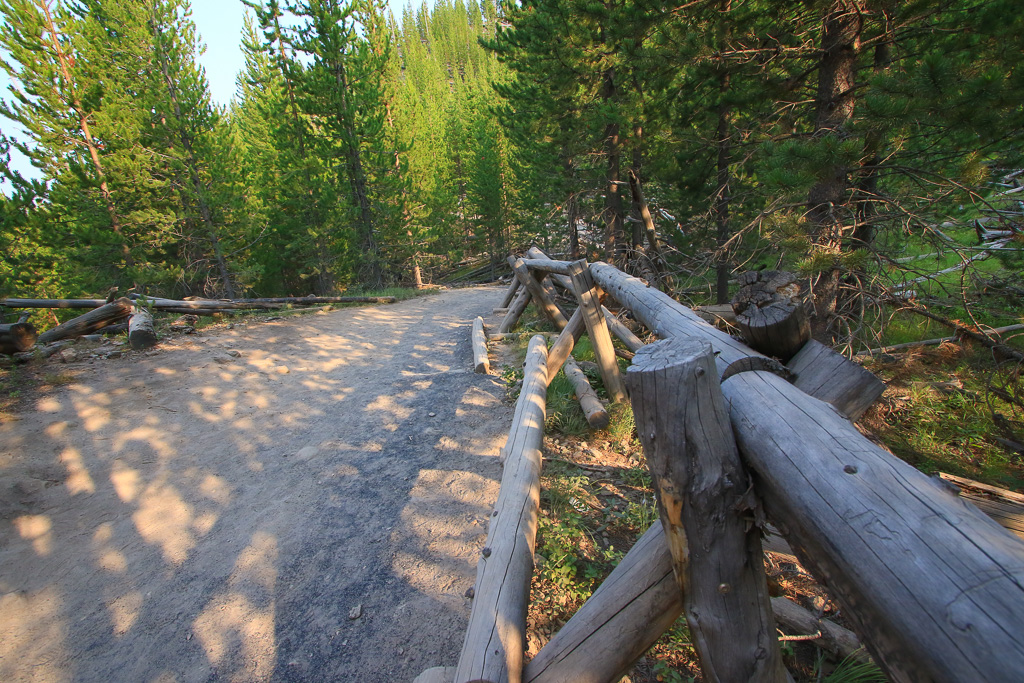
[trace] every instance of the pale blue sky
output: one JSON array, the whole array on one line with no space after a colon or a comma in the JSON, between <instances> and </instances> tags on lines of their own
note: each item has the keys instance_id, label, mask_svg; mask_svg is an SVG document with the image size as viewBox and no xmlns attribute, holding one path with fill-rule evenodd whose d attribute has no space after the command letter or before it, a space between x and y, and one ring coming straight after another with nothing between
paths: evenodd
<instances>
[{"instance_id":1,"label":"pale blue sky","mask_svg":"<svg viewBox=\"0 0 1024 683\"><path fill-rule=\"evenodd\" d=\"M240 44L243 21L246 8L240 0L192 0L192 14L201 40L207 50L198 59L206 71L213 100L216 104L227 106L235 93L235 78L244 65ZM29 177L40 177L35 169L16 152L12 152L12 167ZM17 127L7 119L0 117L0 127L6 135L18 135ZM396 17L400 17L405 0L389 0L389 4ZM0 96L6 96L9 80L5 74L0 73Z\"/></svg>"}]
</instances>

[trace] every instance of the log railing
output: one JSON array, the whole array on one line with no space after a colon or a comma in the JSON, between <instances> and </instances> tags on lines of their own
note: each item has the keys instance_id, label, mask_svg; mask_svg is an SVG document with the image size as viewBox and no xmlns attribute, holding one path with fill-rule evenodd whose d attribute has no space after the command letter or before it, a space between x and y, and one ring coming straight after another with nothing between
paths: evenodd
<instances>
[{"instance_id":1,"label":"log railing","mask_svg":"<svg viewBox=\"0 0 1024 683\"><path fill-rule=\"evenodd\" d=\"M634 411L658 494L661 517L575 615L524 668L521 650L529 569L521 560L508 565L511 582L502 594L514 598L515 606L496 607L492 599L480 600L485 575L494 577L494 547L533 547L535 492L531 485L505 485L517 446L510 434L497 520L508 507L527 517L504 533L493 520L479 574L470 628L458 669L434 669L424 675L423 681L615 681L683 613L689 620L706 680L784 680L772 624L814 621L778 598L767 601L756 535L747 532L762 507L804 565L829 589L877 663L894 680L1016 680L1024 669L1024 544L955 493L869 441L850 423L879 395L881 384L862 368L812 341L784 367L703 321L697 314L646 283L604 263L552 261L535 249L519 262L539 284L549 277L570 285L579 305L541 364L530 360L511 434L518 434L540 392L566 360L580 335L607 336L610 318L600 305L601 289L662 341L642 347L635 336L625 338L637 355L628 375ZM609 398L623 400L626 389L609 344L593 344ZM857 638L834 624L820 624L820 639L836 652L851 653ZM510 287L506 297L519 296L500 327L510 331L537 288ZM533 338L529 353L540 356L544 338ZM691 544L699 544L701 557L694 560Z\"/></svg>"}]
</instances>

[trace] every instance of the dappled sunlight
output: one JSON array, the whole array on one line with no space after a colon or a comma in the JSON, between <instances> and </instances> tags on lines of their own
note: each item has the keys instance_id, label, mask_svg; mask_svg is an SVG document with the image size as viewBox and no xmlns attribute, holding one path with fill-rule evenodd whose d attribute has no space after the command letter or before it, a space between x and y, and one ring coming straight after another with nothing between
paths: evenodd
<instances>
[{"instance_id":1,"label":"dappled sunlight","mask_svg":"<svg viewBox=\"0 0 1024 683\"><path fill-rule=\"evenodd\" d=\"M175 487L165 484L155 484L148 487L140 497L138 509L132 517L139 535L149 543L157 545L161 548L166 562L176 566L184 562L196 542L192 532L192 508L182 499Z\"/></svg>"},{"instance_id":2,"label":"dappled sunlight","mask_svg":"<svg viewBox=\"0 0 1024 683\"><path fill-rule=\"evenodd\" d=\"M69 492L73 495L83 493L95 493L95 485L78 449L70 447L63 450L60 456L60 460L64 465L67 471L67 477L65 483Z\"/></svg>"},{"instance_id":3,"label":"dappled sunlight","mask_svg":"<svg viewBox=\"0 0 1024 683\"><path fill-rule=\"evenodd\" d=\"M61 683L72 680L73 674L66 666L69 657L65 644L68 635L69 625L63 614L63 599L57 586L50 585L34 592L10 591L0 596L0 662L0 680L11 681L19 678L50 683ZM20 675L26 662L30 662L32 667L31 677Z\"/></svg>"},{"instance_id":4,"label":"dappled sunlight","mask_svg":"<svg viewBox=\"0 0 1024 683\"><path fill-rule=\"evenodd\" d=\"M193 628L200 640L210 663L220 669L226 669L229 679L242 681L267 679L274 672L276 656L274 613L275 607L274 594L277 578L277 540L266 532L257 532L249 545L239 556L228 582L228 589L212 599L196 619Z\"/></svg>"},{"instance_id":5,"label":"dappled sunlight","mask_svg":"<svg viewBox=\"0 0 1024 683\"><path fill-rule=\"evenodd\" d=\"M24 515L14 519L13 524L21 538L30 541L35 552L41 556L47 556L51 553L53 544L52 531L52 524L50 518L44 515Z\"/></svg>"}]
</instances>

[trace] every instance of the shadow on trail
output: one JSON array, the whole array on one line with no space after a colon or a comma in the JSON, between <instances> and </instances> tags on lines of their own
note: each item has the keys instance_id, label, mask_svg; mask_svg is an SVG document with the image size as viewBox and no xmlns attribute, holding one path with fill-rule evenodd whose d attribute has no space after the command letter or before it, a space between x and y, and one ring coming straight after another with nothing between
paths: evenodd
<instances>
[{"instance_id":1,"label":"shadow on trail","mask_svg":"<svg viewBox=\"0 0 1024 683\"><path fill-rule=\"evenodd\" d=\"M492 378L472 374L469 328L473 316L492 307L499 290L462 290L382 308L350 309L298 321L232 329L157 355L97 366L102 373L40 396L33 413L0 427L4 455L0 471L0 677L4 681L409 680L428 666L455 662L469 609L463 592L471 585L500 471L495 455L508 429L511 410L502 404L503 388Z\"/></svg>"}]
</instances>

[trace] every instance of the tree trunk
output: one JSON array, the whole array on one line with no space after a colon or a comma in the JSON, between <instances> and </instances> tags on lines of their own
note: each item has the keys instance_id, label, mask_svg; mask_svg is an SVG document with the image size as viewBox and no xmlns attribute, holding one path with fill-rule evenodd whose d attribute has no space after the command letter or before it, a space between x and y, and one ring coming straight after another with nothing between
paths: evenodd
<instances>
[{"instance_id":1,"label":"tree trunk","mask_svg":"<svg viewBox=\"0 0 1024 683\"><path fill-rule=\"evenodd\" d=\"M725 247L731 236L730 219L730 194L731 176L730 172L731 140L730 107L723 101L730 88L731 75L721 56L719 56L719 92L722 100L718 106L717 145L717 189L714 208L716 227L717 262L716 267L716 304L726 304L729 300L729 284L730 266ZM730 41L730 22L731 0L721 0L722 19L719 40L719 55L724 54Z\"/></svg>"},{"instance_id":2,"label":"tree trunk","mask_svg":"<svg viewBox=\"0 0 1024 683\"><path fill-rule=\"evenodd\" d=\"M102 306L70 320L39 335L38 342L44 344L62 339L79 336L97 331L103 328L126 319L131 315L133 308L133 301L123 297L113 302Z\"/></svg>"},{"instance_id":3,"label":"tree trunk","mask_svg":"<svg viewBox=\"0 0 1024 683\"><path fill-rule=\"evenodd\" d=\"M849 136L848 125L852 118L856 101L854 87L863 18L859 0L833 0L826 13L822 32L818 87L815 101L816 115L814 138L833 137L842 140ZM838 261L843 242L843 223L848 217L846 212L849 168L838 162L826 168L809 191L809 220L812 249L835 256L836 264L818 275L814 284L816 321L815 325L819 333L824 330L836 309L840 271Z\"/></svg>"},{"instance_id":4,"label":"tree trunk","mask_svg":"<svg viewBox=\"0 0 1024 683\"><path fill-rule=\"evenodd\" d=\"M621 262L624 256L626 247L623 228L623 209L619 183L621 150L620 137L620 125L616 122L606 124L604 145L607 158L605 200L605 257L614 262ZM617 91L614 68L608 68L603 75L602 98L605 103L610 106L617 101Z\"/></svg>"}]
</instances>

